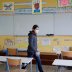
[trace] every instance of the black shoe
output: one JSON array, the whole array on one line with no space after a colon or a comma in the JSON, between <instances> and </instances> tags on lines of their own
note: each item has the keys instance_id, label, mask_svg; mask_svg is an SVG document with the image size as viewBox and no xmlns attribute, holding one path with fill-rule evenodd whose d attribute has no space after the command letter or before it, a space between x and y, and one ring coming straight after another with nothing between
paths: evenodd
<instances>
[{"instance_id":1,"label":"black shoe","mask_svg":"<svg viewBox=\"0 0 72 72\"><path fill-rule=\"evenodd\" d=\"M22 65L22 69L26 69L26 68L28 64L27 63L23 63Z\"/></svg>"},{"instance_id":2,"label":"black shoe","mask_svg":"<svg viewBox=\"0 0 72 72\"><path fill-rule=\"evenodd\" d=\"M65 67L69 70L72 70L72 67Z\"/></svg>"}]
</instances>

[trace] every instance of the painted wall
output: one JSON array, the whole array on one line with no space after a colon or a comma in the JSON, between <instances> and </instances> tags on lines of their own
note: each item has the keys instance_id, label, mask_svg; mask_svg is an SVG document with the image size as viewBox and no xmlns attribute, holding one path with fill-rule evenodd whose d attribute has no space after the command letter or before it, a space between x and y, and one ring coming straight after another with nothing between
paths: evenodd
<instances>
[{"instance_id":1,"label":"painted wall","mask_svg":"<svg viewBox=\"0 0 72 72\"><path fill-rule=\"evenodd\" d=\"M38 48L40 51L41 52L54 52L54 49L61 50L68 50L71 46L72 48L72 36L38 36ZM28 37L26 36L0 36L0 50L2 50L8 48L22 48L27 49L28 43Z\"/></svg>"},{"instance_id":2,"label":"painted wall","mask_svg":"<svg viewBox=\"0 0 72 72\"><path fill-rule=\"evenodd\" d=\"M42 2L47 2L41 6L44 7L57 7L58 6L57 3L58 5L57 0L42 0ZM32 0L0 0L0 9L2 9L2 3L5 2L15 2L13 3L19 2L24 2L24 3L28 2L26 3L31 2L32 4ZM15 9L20 8L32 8L32 6L30 5L20 5L22 6L18 5L16 6L15 4Z\"/></svg>"},{"instance_id":3,"label":"painted wall","mask_svg":"<svg viewBox=\"0 0 72 72\"><path fill-rule=\"evenodd\" d=\"M72 32L71 31L72 31L72 28L71 27L72 27L72 21L71 20L72 20L72 13L56 13L56 14L47 14L47 17L44 18L45 20L43 21L43 18L42 17L45 17L43 15L40 17L42 19L42 21L40 20L36 22L33 22L31 23L31 21L29 22L26 21L26 22L25 21L23 22L23 20L25 19L26 20L26 18L29 18L30 17L30 20L31 20L31 18L34 18L35 17L29 16L30 15L24 17L22 16L22 18L24 18L24 19L22 19L18 17L17 19L17 16L14 18L14 16L9 16L7 17L7 16L5 17L5 16L0 16L0 21L1 23L0 23L0 34L1 36L0 36L0 50L8 48L8 47L14 47L14 48L27 48L28 45L27 38L26 36L14 36L14 34L22 35L23 33L26 33L23 31L24 29L22 28L23 30L21 30L21 28L22 26L25 26L25 25L23 25L24 24L24 22L26 23L27 22L26 26L27 26L27 23L29 26L32 26L32 24L34 24L34 23L39 23L41 28L43 29L44 26L46 22L46 26L48 22L48 26L45 27L49 27L49 28L45 28L48 29L48 32L47 33L51 32L50 33L54 33L55 35L62 35L62 36L52 36L52 37L46 37L46 36L43 36L42 37L40 36L38 37L38 47L41 52L53 52L53 50L54 48L63 49L65 48L66 49L68 47L69 48L69 47L72 47L72 36L63 36L63 35L72 35ZM46 4L43 4L43 7L57 7L57 0L43 0L43 2L46 2ZM2 9L4 7L2 5L3 2L8 2L11 1L11 2L15 2L16 3L16 2L32 2L32 0L0 0L0 9ZM15 6L15 8L31 8L31 6L28 6L29 5ZM45 32L47 31L44 29L44 32L43 32L43 30L41 30L41 34L42 32L46 34ZM20 19L20 23L19 22L17 22ZM21 34L18 34L19 31ZM20 23L21 23L21 27L20 27ZM35 19L37 19L36 17ZM30 23L31 25L29 25ZM49 21L47 22L47 21ZM43 24L41 25L41 24ZM24 35L26 35L24 34ZM21 21L22 21L22 22ZM26 27L27 28L27 27ZM19 28L20 28L20 29ZM19 30L18 29L19 29ZM21 32L22 32L22 33ZM7 36L6 36L7 35Z\"/></svg>"}]
</instances>

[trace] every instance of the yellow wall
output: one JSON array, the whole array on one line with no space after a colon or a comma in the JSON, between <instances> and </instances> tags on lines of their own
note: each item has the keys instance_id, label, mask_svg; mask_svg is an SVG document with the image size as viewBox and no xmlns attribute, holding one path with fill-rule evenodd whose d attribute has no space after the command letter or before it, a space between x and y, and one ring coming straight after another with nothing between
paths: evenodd
<instances>
[{"instance_id":1,"label":"yellow wall","mask_svg":"<svg viewBox=\"0 0 72 72\"><path fill-rule=\"evenodd\" d=\"M7 42L10 43L9 42L13 43L10 41L13 41L14 44L14 39L14 37L12 36L0 36L0 50L5 49L5 48L10 47L10 44L7 44ZM13 48L13 46L15 44L11 45Z\"/></svg>"},{"instance_id":2,"label":"yellow wall","mask_svg":"<svg viewBox=\"0 0 72 72\"><path fill-rule=\"evenodd\" d=\"M42 52L53 52L53 47L57 47L62 48L63 46L67 46L72 47L72 36L38 36L38 47L41 53ZM28 37L26 36L0 36L0 50L10 47L11 49L11 47L16 48L27 48L28 44Z\"/></svg>"},{"instance_id":3,"label":"yellow wall","mask_svg":"<svg viewBox=\"0 0 72 72\"><path fill-rule=\"evenodd\" d=\"M43 4L42 7L57 7L57 3L58 5L57 0L42 0L42 2L46 2L46 4ZM2 4L5 2L15 2L13 3L20 2L25 2L23 3L28 2L32 2L32 0L0 0L0 9L4 8L3 7ZM20 5L22 6L18 5L14 7L16 8L14 9L19 8L32 8L32 6L28 5Z\"/></svg>"},{"instance_id":4,"label":"yellow wall","mask_svg":"<svg viewBox=\"0 0 72 72\"><path fill-rule=\"evenodd\" d=\"M0 0L0 9L2 9L2 4Z\"/></svg>"},{"instance_id":5,"label":"yellow wall","mask_svg":"<svg viewBox=\"0 0 72 72\"><path fill-rule=\"evenodd\" d=\"M46 4L42 6L45 7L57 7L58 6L58 2L57 1L59 0L41 0L47 3Z\"/></svg>"}]
</instances>

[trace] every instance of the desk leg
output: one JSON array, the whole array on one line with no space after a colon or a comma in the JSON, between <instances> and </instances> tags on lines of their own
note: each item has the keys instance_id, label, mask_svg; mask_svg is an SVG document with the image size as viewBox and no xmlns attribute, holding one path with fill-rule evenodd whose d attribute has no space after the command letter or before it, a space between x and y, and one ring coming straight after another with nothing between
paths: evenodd
<instances>
[{"instance_id":1,"label":"desk leg","mask_svg":"<svg viewBox=\"0 0 72 72\"><path fill-rule=\"evenodd\" d=\"M59 72L59 66L57 66L56 72Z\"/></svg>"},{"instance_id":2,"label":"desk leg","mask_svg":"<svg viewBox=\"0 0 72 72\"><path fill-rule=\"evenodd\" d=\"M59 60L60 58L60 54L57 54L58 58Z\"/></svg>"},{"instance_id":3,"label":"desk leg","mask_svg":"<svg viewBox=\"0 0 72 72\"><path fill-rule=\"evenodd\" d=\"M32 60L30 64L31 66L31 72L32 72Z\"/></svg>"},{"instance_id":4,"label":"desk leg","mask_svg":"<svg viewBox=\"0 0 72 72\"><path fill-rule=\"evenodd\" d=\"M61 66L58 66L57 71L55 72L63 72L61 70Z\"/></svg>"}]
</instances>

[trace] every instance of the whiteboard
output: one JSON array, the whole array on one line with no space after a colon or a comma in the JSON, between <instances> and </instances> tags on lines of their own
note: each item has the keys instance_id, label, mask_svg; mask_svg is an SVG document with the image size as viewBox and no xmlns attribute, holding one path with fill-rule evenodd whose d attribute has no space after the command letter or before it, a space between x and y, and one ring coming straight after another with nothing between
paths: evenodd
<instances>
[{"instance_id":1,"label":"whiteboard","mask_svg":"<svg viewBox=\"0 0 72 72\"><path fill-rule=\"evenodd\" d=\"M0 16L0 35L13 35L13 16Z\"/></svg>"},{"instance_id":2,"label":"whiteboard","mask_svg":"<svg viewBox=\"0 0 72 72\"><path fill-rule=\"evenodd\" d=\"M46 14L34 15L30 15L26 14L28 15L23 14L23 15L18 14L14 16L0 16L0 35L28 35L29 31L31 30L33 25L35 24L39 25L39 30L40 30L38 34L39 35L53 34L56 35L72 35L72 31L71 33L72 29L72 13L58 13L54 14L52 13L48 13Z\"/></svg>"},{"instance_id":3,"label":"whiteboard","mask_svg":"<svg viewBox=\"0 0 72 72\"><path fill-rule=\"evenodd\" d=\"M15 15L14 18L15 29L14 34L17 35L28 35L29 31L31 30L33 25L35 24L39 25L39 31L38 35L44 35L49 34L53 34L53 14L43 14L39 15Z\"/></svg>"},{"instance_id":4,"label":"whiteboard","mask_svg":"<svg viewBox=\"0 0 72 72\"><path fill-rule=\"evenodd\" d=\"M54 34L57 35L72 35L72 13L56 13L55 16L55 24L54 28L55 26L54 31L55 29Z\"/></svg>"}]
</instances>

